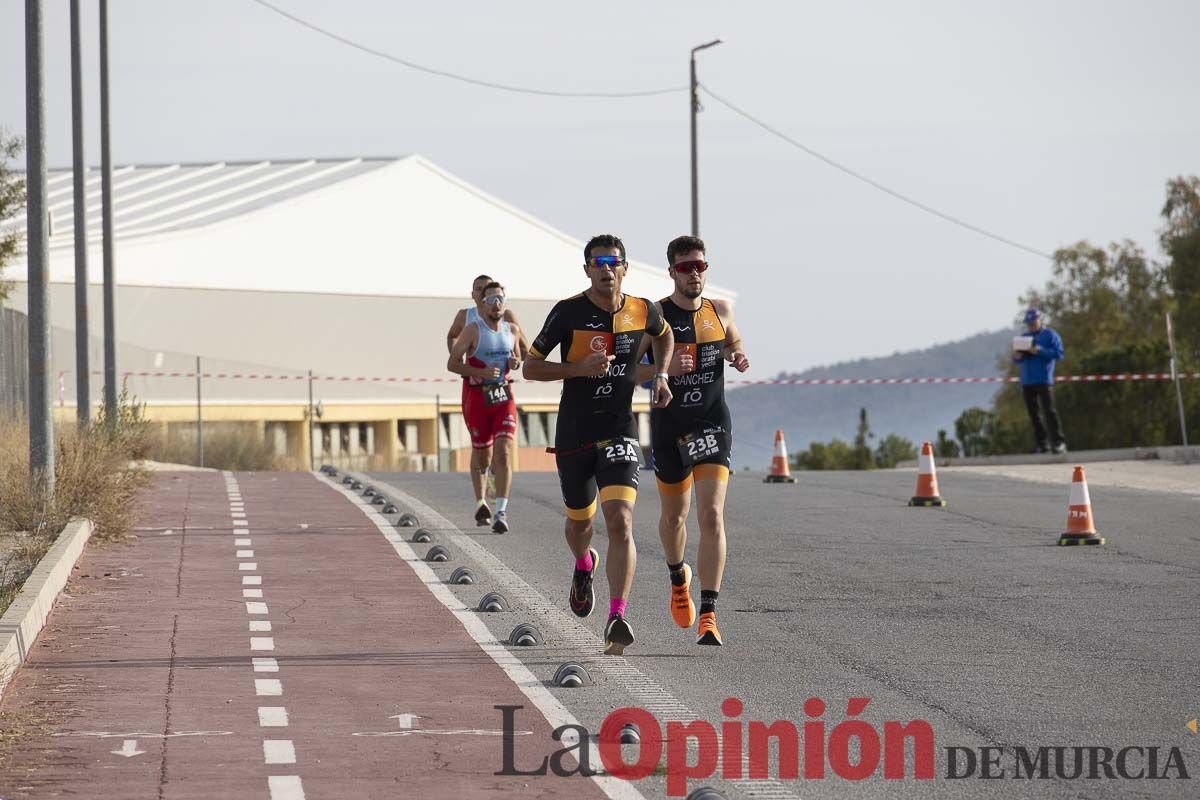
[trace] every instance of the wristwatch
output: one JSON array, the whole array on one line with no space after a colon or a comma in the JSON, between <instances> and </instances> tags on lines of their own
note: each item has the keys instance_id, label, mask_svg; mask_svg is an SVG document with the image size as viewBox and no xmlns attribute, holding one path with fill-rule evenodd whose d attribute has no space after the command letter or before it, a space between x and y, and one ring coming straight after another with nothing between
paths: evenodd
<instances>
[{"instance_id":1,"label":"wristwatch","mask_svg":"<svg viewBox=\"0 0 1200 800\"><path fill-rule=\"evenodd\" d=\"M664 372L657 372L655 375L655 380L659 379L666 380L668 379L668 373Z\"/></svg>"}]
</instances>

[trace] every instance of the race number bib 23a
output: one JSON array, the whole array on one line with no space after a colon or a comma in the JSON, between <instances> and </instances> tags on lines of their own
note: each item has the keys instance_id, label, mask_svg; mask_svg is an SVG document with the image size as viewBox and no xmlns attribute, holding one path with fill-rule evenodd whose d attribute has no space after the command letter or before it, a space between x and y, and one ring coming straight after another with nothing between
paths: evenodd
<instances>
[{"instance_id":1,"label":"race number bib 23a","mask_svg":"<svg viewBox=\"0 0 1200 800\"><path fill-rule=\"evenodd\" d=\"M727 457L730 449L730 438L728 432L720 428L707 427L677 439L677 446L684 466L693 466L697 463L717 457Z\"/></svg>"},{"instance_id":2,"label":"race number bib 23a","mask_svg":"<svg viewBox=\"0 0 1200 800\"><path fill-rule=\"evenodd\" d=\"M493 406L503 404L508 402L510 398L508 384L503 383L497 384L485 384L482 388L483 395L486 406Z\"/></svg>"},{"instance_id":3,"label":"race number bib 23a","mask_svg":"<svg viewBox=\"0 0 1200 800\"><path fill-rule=\"evenodd\" d=\"M609 465L618 465L630 463L640 464L640 450L636 440L621 438L597 442L595 446L602 462Z\"/></svg>"}]
</instances>

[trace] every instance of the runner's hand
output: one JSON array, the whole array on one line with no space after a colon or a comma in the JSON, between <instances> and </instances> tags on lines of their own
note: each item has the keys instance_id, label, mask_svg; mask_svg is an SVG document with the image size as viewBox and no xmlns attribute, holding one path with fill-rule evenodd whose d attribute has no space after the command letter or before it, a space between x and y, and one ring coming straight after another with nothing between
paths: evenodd
<instances>
[{"instance_id":1,"label":"runner's hand","mask_svg":"<svg viewBox=\"0 0 1200 800\"><path fill-rule=\"evenodd\" d=\"M750 363L744 352L736 351L728 355L729 363L737 370L742 373L746 372L749 369Z\"/></svg>"},{"instance_id":2,"label":"runner's hand","mask_svg":"<svg viewBox=\"0 0 1200 800\"><path fill-rule=\"evenodd\" d=\"M483 368L478 368L478 375L485 380L494 381L499 379L502 375L501 370L497 367L485 367Z\"/></svg>"},{"instance_id":3,"label":"runner's hand","mask_svg":"<svg viewBox=\"0 0 1200 800\"><path fill-rule=\"evenodd\" d=\"M602 351L591 353L577 364L581 375L592 377L603 377L607 372L609 364L616 358Z\"/></svg>"},{"instance_id":4,"label":"runner's hand","mask_svg":"<svg viewBox=\"0 0 1200 800\"><path fill-rule=\"evenodd\" d=\"M514 372L518 371L521 365L520 359L516 357L510 357L508 361L508 369L510 372Z\"/></svg>"},{"instance_id":5,"label":"runner's hand","mask_svg":"<svg viewBox=\"0 0 1200 800\"><path fill-rule=\"evenodd\" d=\"M681 350L676 350L667 371L669 375L677 377L693 371L695 367L694 357L691 353Z\"/></svg>"},{"instance_id":6,"label":"runner's hand","mask_svg":"<svg viewBox=\"0 0 1200 800\"><path fill-rule=\"evenodd\" d=\"M673 396L666 379L656 377L653 383L652 390L652 408L664 408L668 406L671 401Z\"/></svg>"}]
</instances>

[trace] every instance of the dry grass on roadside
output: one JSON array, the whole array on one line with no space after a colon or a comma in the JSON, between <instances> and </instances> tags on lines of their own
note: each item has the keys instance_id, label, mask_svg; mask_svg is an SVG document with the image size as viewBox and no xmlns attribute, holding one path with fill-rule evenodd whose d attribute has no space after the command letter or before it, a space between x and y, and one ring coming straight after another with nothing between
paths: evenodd
<instances>
[{"instance_id":1,"label":"dry grass on roadside","mask_svg":"<svg viewBox=\"0 0 1200 800\"><path fill-rule=\"evenodd\" d=\"M0 768L6 766L12 752L21 741L34 736L44 735L50 732L49 718L37 712L24 709L0 709Z\"/></svg>"},{"instance_id":2,"label":"dry grass on roadside","mask_svg":"<svg viewBox=\"0 0 1200 800\"><path fill-rule=\"evenodd\" d=\"M264 439L260 431L245 423L206 423L204 427L205 467L223 470L240 471L267 471L281 469L281 461L275 453L272 445ZM159 462L200 466L194 428L183 432L176 430L150 437L149 458Z\"/></svg>"},{"instance_id":3,"label":"dry grass on roadside","mask_svg":"<svg viewBox=\"0 0 1200 800\"><path fill-rule=\"evenodd\" d=\"M55 488L49 495L30 477L28 424L22 419L0 419L0 537L8 538L12 549L0 559L0 614L4 611L69 520L81 516L92 520L96 526L94 537L102 541L117 541L124 538L136 519L136 494L148 482L148 473L131 465L132 460L146 457L145 423L141 421L139 407L130 404L123 392L119 416L111 426L103 418L83 431L64 426L56 431L55 456Z\"/></svg>"},{"instance_id":4,"label":"dry grass on roadside","mask_svg":"<svg viewBox=\"0 0 1200 800\"><path fill-rule=\"evenodd\" d=\"M27 424L19 420L0 421L0 530L29 532L55 536L72 517L87 517L96 523L96 537L112 540L123 538L136 516L136 493L147 481L146 473L130 466L130 444L121 435L111 436L98 424L83 432L68 428L56 432L55 485L53 495L49 497L30 480L28 458L29 449Z\"/></svg>"}]
</instances>

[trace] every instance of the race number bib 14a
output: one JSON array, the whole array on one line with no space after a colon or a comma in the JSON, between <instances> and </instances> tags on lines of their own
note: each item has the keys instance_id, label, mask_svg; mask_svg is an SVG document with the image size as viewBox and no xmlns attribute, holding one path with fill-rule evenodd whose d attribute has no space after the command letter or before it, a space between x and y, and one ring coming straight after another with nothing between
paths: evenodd
<instances>
[{"instance_id":1,"label":"race number bib 14a","mask_svg":"<svg viewBox=\"0 0 1200 800\"><path fill-rule=\"evenodd\" d=\"M603 462L610 465L619 465L629 463L640 464L640 450L636 440L623 438L602 441L595 444L600 457Z\"/></svg>"},{"instance_id":2,"label":"race number bib 14a","mask_svg":"<svg viewBox=\"0 0 1200 800\"><path fill-rule=\"evenodd\" d=\"M503 404L508 402L510 398L508 384L503 383L497 384L485 384L482 388L483 396L487 407Z\"/></svg>"},{"instance_id":3,"label":"race number bib 14a","mask_svg":"<svg viewBox=\"0 0 1200 800\"><path fill-rule=\"evenodd\" d=\"M730 441L728 432L720 428L705 428L677 439L677 446L684 466L692 466L699 462L709 460L715 457L728 457Z\"/></svg>"}]
</instances>

